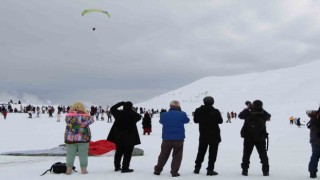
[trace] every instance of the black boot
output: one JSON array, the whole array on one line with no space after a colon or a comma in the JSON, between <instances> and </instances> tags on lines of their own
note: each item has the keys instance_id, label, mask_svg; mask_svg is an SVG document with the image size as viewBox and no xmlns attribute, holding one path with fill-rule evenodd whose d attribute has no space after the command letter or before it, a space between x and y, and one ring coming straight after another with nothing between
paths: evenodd
<instances>
[{"instance_id":1,"label":"black boot","mask_svg":"<svg viewBox=\"0 0 320 180\"><path fill-rule=\"evenodd\" d=\"M115 170L113 171L117 171L116 172L121 170L121 168L119 167L115 167Z\"/></svg>"},{"instance_id":2,"label":"black boot","mask_svg":"<svg viewBox=\"0 0 320 180\"><path fill-rule=\"evenodd\" d=\"M219 175L218 174L218 173L213 170L208 170L207 172L207 176Z\"/></svg>"},{"instance_id":3,"label":"black boot","mask_svg":"<svg viewBox=\"0 0 320 180\"><path fill-rule=\"evenodd\" d=\"M317 176L316 172L317 173L318 172L312 171L314 172L310 172L310 178L316 178Z\"/></svg>"},{"instance_id":4,"label":"black boot","mask_svg":"<svg viewBox=\"0 0 320 180\"><path fill-rule=\"evenodd\" d=\"M201 169L196 167L193 172L195 173L193 174L199 174L200 170Z\"/></svg>"},{"instance_id":5,"label":"black boot","mask_svg":"<svg viewBox=\"0 0 320 180\"><path fill-rule=\"evenodd\" d=\"M181 175L178 173L174 174L172 174L172 177L179 177Z\"/></svg>"},{"instance_id":6,"label":"black boot","mask_svg":"<svg viewBox=\"0 0 320 180\"><path fill-rule=\"evenodd\" d=\"M242 171L242 175L244 176L248 176L248 170L244 169Z\"/></svg>"},{"instance_id":7,"label":"black boot","mask_svg":"<svg viewBox=\"0 0 320 180\"><path fill-rule=\"evenodd\" d=\"M264 165L262 166L263 176L269 176L269 165Z\"/></svg>"},{"instance_id":8,"label":"black boot","mask_svg":"<svg viewBox=\"0 0 320 180\"><path fill-rule=\"evenodd\" d=\"M121 173L130 173L134 171L135 170L131 169L127 168L129 169L123 169L122 168Z\"/></svg>"}]
</instances>

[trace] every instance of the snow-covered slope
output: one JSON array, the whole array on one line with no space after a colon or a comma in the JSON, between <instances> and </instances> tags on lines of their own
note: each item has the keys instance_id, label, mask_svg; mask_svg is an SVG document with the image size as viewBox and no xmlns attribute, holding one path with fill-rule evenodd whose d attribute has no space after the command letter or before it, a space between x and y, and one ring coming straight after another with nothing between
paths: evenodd
<instances>
[{"instance_id":1,"label":"snow-covered slope","mask_svg":"<svg viewBox=\"0 0 320 180\"><path fill-rule=\"evenodd\" d=\"M190 113L198 106L202 104L202 98L208 95L215 97L215 106L221 109L238 111L242 109L246 100L250 100L261 99L264 103L265 107L272 108L281 108L285 109L288 105L293 104L290 107L298 108L293 110L304 110L312 108L317 108L319 101L320 84L316 82L320 79L319 66L320 68L320 60L311 63L298 66L259 73L252 73L234 76L210 77L206 77L180 88L158 96L145 102L137 104L137 106L158 108L168 108L168 105L171 100L179 100L182 105L182 109Z\"/></svg>"}]
</instances>

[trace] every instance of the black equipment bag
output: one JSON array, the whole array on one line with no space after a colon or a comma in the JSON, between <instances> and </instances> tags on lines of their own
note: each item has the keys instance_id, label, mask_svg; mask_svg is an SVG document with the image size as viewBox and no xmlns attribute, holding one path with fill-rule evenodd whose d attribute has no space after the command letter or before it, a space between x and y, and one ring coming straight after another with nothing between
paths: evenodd
<instances>
[{"instance_id":1,"label":"black equipment bag","mask_svg":"<svg viewBox=\"0 0 320 180\"><path fill-rule=\"evenodd\" d=\"M48 171L59 174L62 173L66 173L67 168L66 163L57 162L53 164L50 169L46 170L41 176L45 175ZM73 171L78 172L75 170L75 166L72 167Z\"/></svg>"}]
</instances>

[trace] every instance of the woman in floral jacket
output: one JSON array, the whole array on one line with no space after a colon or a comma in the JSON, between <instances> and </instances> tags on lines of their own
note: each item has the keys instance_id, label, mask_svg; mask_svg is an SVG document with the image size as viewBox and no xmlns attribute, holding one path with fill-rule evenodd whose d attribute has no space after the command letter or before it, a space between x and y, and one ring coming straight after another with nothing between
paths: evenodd
<instances>
[{"instance_id":1,"label":"woman in floral jacket","mask_svg":"<svg viewBox=\"0 0 320 180\"><path fill-rule=\"evenodd\" d=\"M88 155L89 143L91 139L91 134L90 130L89 125L93 123L95 119L88 114L83 104L78 102L71 107L69 112L66 116L66 122L65 139L67 154L66 160L67 170L66 174L69 175L72 173L72 169L74 164L75 157L78 152L80 162L81 172L83 175L88 173L87 169L88 163Z\"/></svg>"}]
</instances>

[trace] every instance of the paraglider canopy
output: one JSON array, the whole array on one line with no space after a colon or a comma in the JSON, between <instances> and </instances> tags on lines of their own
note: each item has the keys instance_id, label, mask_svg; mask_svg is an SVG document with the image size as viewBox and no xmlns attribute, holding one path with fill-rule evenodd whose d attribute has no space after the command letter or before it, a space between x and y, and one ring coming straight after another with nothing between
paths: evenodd
<instances>
[{"instance_id":1,"label":"paraglider canopy","mask_svg":"<svg viewBox=\"0 0 320 180\"><path fill-rule=\"evenodd\" d=\"M110 19L110 14L106 11L98 9L86 9L88 10L84 10L82 13L82 17L83 16L88 13L94 12L98 12L106 14Z\"/></svg>"}]
</instances>

